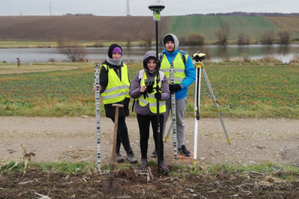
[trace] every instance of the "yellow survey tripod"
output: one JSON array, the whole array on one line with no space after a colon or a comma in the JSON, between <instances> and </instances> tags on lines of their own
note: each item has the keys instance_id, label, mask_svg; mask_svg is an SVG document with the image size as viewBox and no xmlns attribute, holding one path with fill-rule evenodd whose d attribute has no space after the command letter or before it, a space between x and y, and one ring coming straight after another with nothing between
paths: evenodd
<instances>
[{"instance_id":1,"label":"yellow survey tripod","mask_svg":"<svg viewBox=\"0 0 299 199\"><path fill-rule=\"evenodd\" d=\"M219 117L221 123L225 134L229 144L230 144L230 139L227 131L224 124L219 108L218 103L213 92L211 85L204 67L203 61L205 58L205 54L198 51L198 52L193 55L193 59L196 61L194 65L196 72L195 94L194 107L195 126L194 129L194 151L193 162L195 167L197 163L197 147L198 127L198 122L200 118L200 114L199 116L200 110L200 99L201 79L201 73L202 71L204 77L211 97L213 101L214 105Z\"/></svg>"}]
</instances>

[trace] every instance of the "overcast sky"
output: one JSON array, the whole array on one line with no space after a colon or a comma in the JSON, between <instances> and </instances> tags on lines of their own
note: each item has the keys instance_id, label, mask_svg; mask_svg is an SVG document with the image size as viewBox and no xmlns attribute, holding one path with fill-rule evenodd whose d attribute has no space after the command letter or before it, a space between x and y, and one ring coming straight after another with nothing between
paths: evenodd
<instances>
[{"instance_id":1,"label":"overcast sky","mask_svg":"<svg viewBox=\"0 0 299 199\"><path fill-rule=\"evenodd\" d=\"M127 16L127 0L0 0L0 16L27 15L65 15L66 13L79 14L91 14L99 16ZM223 13L239 11L248 12L275 12L286 13L299 12L299 0L163 0L165 1L159 1L165 5L165 9L161 12L161 16L167 16L192 14ZM129 0L129 11L131 16L152 16L152 12L148 8L149 5L158 1L156 0Z\"/></svg>"}]
</instances>

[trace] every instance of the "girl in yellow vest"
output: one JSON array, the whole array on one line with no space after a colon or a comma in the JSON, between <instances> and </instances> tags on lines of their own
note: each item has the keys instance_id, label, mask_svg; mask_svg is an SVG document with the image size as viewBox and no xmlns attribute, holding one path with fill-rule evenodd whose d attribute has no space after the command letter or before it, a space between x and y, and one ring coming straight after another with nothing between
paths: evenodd
<instances>
[{"instance_id":1,"label":"girl in yellow vest","mask_svg":"<svg viewBox=\"0 0 299 199\"><path fill-rule=\"evenodd\" d=\"M121 59L122 55L122 49L118 44L113 44L109 47L108 54L108 59L103 62L101 66L100 73L100 91L101 95L104 105L106 117L110 118L114 123L115 115L115 107L112 106L112 104L122 104L125 106L119 110L118 127L117 135L116 156L116 162L124 162L123 158L120 154L120 150L121 142L127 154L127 158L129 162L134 164L138 162L136 158L133 153L130 143L129 139L127 126L125 121L125 117L129 115L129 104L130 98L129 93L130 83L129 81L127 65L123 64Z\"/></svg>"},{"instance_id":2,"label":"girl in yellow vest","mask_svg":"<svg viewBox=\"0 0 299 199\"><path fill-rule=\"evenodd\" d=\"M163 133L164 114L166 110L165 100L169 99L169 89L168 80L166 76L161 72L159 72L159 77L160 81L158 82L159 86L162 92L156 92L157 81L156 66L157 68L156 60L156 51L149 51L144 55L143 62L143 69L136 74L132 83L130 91L130 96L135 99L138 99L135 103L135 111L137 114L137 118L139 127L140 137L141 161L141 165L140 169L147 169L147 156L149 133L149 127L151 122L153 130L153 135L155 142L155 147L158 148L157 143L159 138L160 140L161 147L160 154L160 167L164 174L168 174L169 170L164 160L164 149L163 143L162 136L158 137L157 116L157 99L159 99L160 126L160 130L161 136Z\"/></svg>"}]
</instances>

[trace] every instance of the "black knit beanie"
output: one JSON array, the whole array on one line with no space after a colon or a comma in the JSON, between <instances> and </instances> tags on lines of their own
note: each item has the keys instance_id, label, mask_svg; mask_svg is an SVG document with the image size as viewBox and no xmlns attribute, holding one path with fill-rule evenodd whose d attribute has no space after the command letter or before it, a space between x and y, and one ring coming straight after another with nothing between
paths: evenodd
<instances>
[{"instance_id":1,"label":"black knit beanie","mask_svg":"<svg viewBox=\"0 0 299 199\"><path fill-rule=\"evenodd\" d=\"M112 59L112 54L113 50L115 47L119 47L121 50L122 52L122 49L119 45L115 44L111 44L108 50L108 57Z\"/></svg>"},{"instance_id":2,"label":"black knit beanie","mask_svg":"<svg viewBox=\"0 0 299 199\"><path fill-rule=\"evenodd\" d=\"M164 45L169 41L175 42L174 41L174 40L172 36L171 35L167 35L164 39Z\"/></svg>"}]
</instances>

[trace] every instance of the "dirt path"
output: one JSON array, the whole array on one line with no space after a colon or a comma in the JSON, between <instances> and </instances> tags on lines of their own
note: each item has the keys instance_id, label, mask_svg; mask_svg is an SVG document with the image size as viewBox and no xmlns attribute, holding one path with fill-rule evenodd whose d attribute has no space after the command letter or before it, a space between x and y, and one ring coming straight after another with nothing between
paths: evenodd
<instances>
[{"instance_id":1,"label":"dirt path","mask_svg":"<svg viewBox=\"0 0 299 199\"><path fill-rule=\"evenodd\" d=\"M229 145L225 137L222 127L218 118L214 119L202 119L199 121L198 152L198 164L203 165L207 165L226 161L234 164L247 165L269 161L284 164L295 164L299 166L299 120L275 119L223 119L231 138L231 145ZM31 160L37 162L49 161L53 162L68 161L72 162L89 161L95 161L96 157L96 145L95 118L91 117L59 118L37 117L0 117L0 160L2 160L9 154L14 154L9 158L14 161L22 157L22 152L21 143L27 150L27 152L33 152L37 155ZM103 163L110 161L112 137L114 124L107 118L102 118L101 123L101 130L102 136L101 146L103 159ZM131 144L133 149L138 159L140 159L139 140L138 124L136 118L127 118ZM193 164L193 158L185 158L180 155L178 160L173 160L172 149L172 137L170 137L165 145L165 157L168 164ZM194 119L189 117L186 121L186 145L189 150L193 152L193 143ZM150 137L149 146L149 155L153 150L154 144L152 136ZM122 147L121 154L125 157L125 153Z\"/></svg>"}]
</instances>

